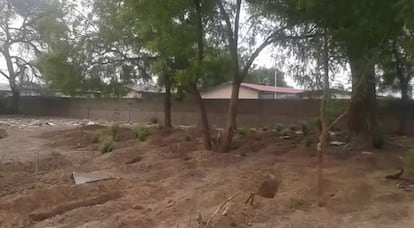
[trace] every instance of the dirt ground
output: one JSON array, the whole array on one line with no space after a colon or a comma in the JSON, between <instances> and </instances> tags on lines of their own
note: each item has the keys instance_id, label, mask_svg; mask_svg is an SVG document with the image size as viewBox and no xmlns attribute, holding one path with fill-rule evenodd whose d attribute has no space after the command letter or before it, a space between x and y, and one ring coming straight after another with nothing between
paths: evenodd
<instances>
[{"instance_id":1,"label":"dirt ground","mask_svg":"<svg viewBox=\"0 0 414 228\"><path fill-rule=\"evenodd\" d=\"M128 125L121 125L115 148L111 153L101 154L95 139L99 132L100 142L111 135L111 128L92 123L79 124L74 120L54 120L50 123L43 119L41 123L23 119L3 118L0 122L0 129L4 129L7 134L0 141L0 227L8 228L21 227L71 227L92 228L96 227L185 228L200 227L197 221L200 214L204 223L228 197L237 194L231 201L227 203L225 209L211 219L211 227L290 227L297 228L328 227L414 227L414 192L406 192L396 187L398 181L386 180L385 176L396 172L404 163L405 152L414 148L414 138L404 137L390 137L384 149L376 151L348 151L341 147L328 147L324 170L325 186L324 193L326 205L322 207L317 206L315 145L305 146L307 140L302 135L292 134L290 139L282 139L276 132L260 130L252 131L236 137L233 151L227 155L203 150L199 133L194 129L166 131L152 127L148 138L144 143L135 138L136 129ZM274 175L281 183L273 200L257 196L253 206L244 204L247 197L256 190L268 174ZM79 185L75 185L72 176L73 171L87 173L91 172L115 178Z\"/></svg>"}]
</instances>

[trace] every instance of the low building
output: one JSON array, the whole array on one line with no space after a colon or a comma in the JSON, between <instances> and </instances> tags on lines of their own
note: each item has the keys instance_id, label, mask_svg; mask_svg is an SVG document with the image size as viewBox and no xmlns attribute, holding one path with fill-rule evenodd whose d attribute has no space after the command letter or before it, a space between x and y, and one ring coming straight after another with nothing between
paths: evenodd
<instances>
[{"instance_id":1,"label":"low building","mask_svg":"<svg viewBox=\"0 0 414 228\"><path fill-rule=\"evenodd\" d=\"M304 92L303 90L285 87L280 87L261 85L249 83L242 83L240 87L239 99L298 99L302 98L299 95ZM226 83L221 85L202 91L202 99L230 99L232 90L232 83Z\"/></svg>"}]
</instances>

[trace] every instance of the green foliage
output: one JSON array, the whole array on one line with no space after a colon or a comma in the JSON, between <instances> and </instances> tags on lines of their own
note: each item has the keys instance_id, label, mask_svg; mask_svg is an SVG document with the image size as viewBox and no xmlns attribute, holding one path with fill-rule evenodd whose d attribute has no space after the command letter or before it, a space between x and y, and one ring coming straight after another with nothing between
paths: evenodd
<instances>
[{"instance_id":1,"label":"green foliage","mask_svg":"<svg viewBox=\"0 0 414 228\"><path fill-rule=\"evenodd\" d=\"M147 137L149 136L149 132L148 128L144 127L139 127L136 132L136 138L137 138L141 141L146 141Z\"/></svg>"},{"instance_id":2,"label":"green foliage","mask_svg":"<svg viewBox=\"0 0 414 228\"><path fill-rule=\"evenodd\" d=\"M153 124L158 124L159 122L159 121L158 117L154 116L153 115L150 119L150 123Z\"/></svg>"},{"instance_id":3,"label":"green foliage","mask_svg":"<svg viewBox=\"0 0 414 228\"><path fill-rule=\"evenodd\" d=\"M313 140L309 137L308 136L305 140L305 146L306 148L310 148L312 146L313 142Z\"/></svg>"},{"instance_id":4,"label":"green foliage","mask_svg":"<svg viewBox=\"0 0 414 228\"><path fill-rule=\"evenodd\" d=\"M112 125L111 128L111 136L113 141L118 141L119 139L119 124L116 123Z\"/></svg>"},{"instance_id":5,"label":"green foliage","mask_svg":"<svg viewBox=\"0 0 414 228\"><path fill-rule=\"evenodd\" d=\"M304 135L305 136L309 135L310 131L310 129L309 124L305 121L301 123L301 129Z\"/></svg>"},{"instance_id":6,"label":"green foliage","mask_svg":"<svg viewBox=\"0 0 414 228\"><path fill-rule=\"evenodd\" d=\"M101 144L100 148L100 152L103 154L109 153L113 151L115 148L114 141L112 139L108 139L106 140Z\"/></svg>"},{"instance_id":7,"label":"green foliage","mask_svg":"<svg viewBox=\"0 0 414 228\"><path fill-rule=\"evenodd\" d=\"M185 137L185 141L190 142L188 141L192 141L192 137L190 135L186 135Z\"/></svg>"},{"instance_id":8,"label":"green foliage","mask_svg":"<svg viewBox=\"0 0 414 228\"><path fill-rule=\"evenodd\" d=\"M249 131L247 128L240 127L242 128L237 128L237 134L241 136L245 136L248 135Z\"/></svg>"},{"instance_id":9,"label":"green foliage","mask_svg":"<svg viewBox=\"0 0 414 228\"><path fill-rule=\"evenodd\" d=\"M97 132L93 135L92 139L92 143L96 143L95 144L100 142L100 134L101 133Z\"/></svg>"},{"instance_id":10,"label":"green foliage","mask_svg":"<svg viewBox=\"0 0 414 228\"><path fill-rule=\"evenodd\" d=\"M406 160L407 160L407 165L409 173L410 176L414 176L414 151L412 150L408 152Z\"/></svg>"},{"instance_id":11,"label":"green foliage","mask_svg":"<svg viewBox=\"0 0 414 228\"><path fill-rule=\"evenodd\" d=\"M50 157L57 158L62 156L62 154L56 151L53 151L53 153L52 151L50 155L52 156Z\"/></svg>"},{"instance_id":12,"label":"green foliage","mask_svg":"<svg viewBox=\"0 0 414 228\"><path fill-rule=\"evenodd\" d=\"M284 130L285 129L284 125L280 124L276 124L275 127L276 132L278 132L278 133Z\"/></svg>"}]
</instances>

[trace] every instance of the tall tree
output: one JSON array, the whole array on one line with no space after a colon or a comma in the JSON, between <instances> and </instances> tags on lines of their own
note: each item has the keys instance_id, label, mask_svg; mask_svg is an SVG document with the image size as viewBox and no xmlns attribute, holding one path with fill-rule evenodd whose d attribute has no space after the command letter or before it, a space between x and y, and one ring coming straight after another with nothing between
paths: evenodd
<instances>
[{"instance_id":1,"label":"tall tree","mask_svg":"<svg viewBox=\"0 0 414 228\"><path fill-rule=\"evenodd\" d=\"M59 38L63 33L65 26L62 19L64 17L63 6L59 1L35 0L0 0L0 56L6 64L6 69L0 69L0 74L9 81L9 84L12 91L12 99L10 107L10 112L18 112L20 96L19 83L19 78L23 78L26 76L39 76L38 70L33 62L33 57L38 55L43 52L47 51L48 43Z\"/></svg>"},{"instance_id":2,"label":"tall tree","mask_svg":"<svg viewBox=\"0 0 414 228\"><path fill-rule=\"evenodd\" d=\"M381 0L369 0L365 1L353 0L341 0L337 1L319 0L290 0L273 2L257 0L253 1L262 4L262 8L275 14L282 14L288 21L307 23L311 25L316 25L319 29L323 28L327 28L332 37L331 41L331 45L336 47L331 49L339 49L339 57L344 57L350 66L352 75L353 95L348 117L348 123L350 132L351 144L357 147L372 147L374 144L374 135L376 128L376 95L375 64L378 63L378 52L383 42L401 32L403 22L398 15L398 8L395 1ZM363 78L362 87L358 86ZM361 90L357 91L357 86Z\"/></svg>"},{"instance_id":3,"label":"tall tree","mask_svg":"<svg viewBox=\"0 0 414 228\"><path fill-rule=\"evenodd\" d=\"M281 20L273 20L272 23L262 23L262 20L266 20L263 13L256 13L252 9L252 16L245 21L241 16L243 8L247 10L250 2L239 0L233 1L221 0L217 0L217 4L220 12L223 26L223 31L227 44L227 48L231 57L232 89L231 98L229 104L228 111L221 149L222 152L229 152L236 125L236 120L238 109L240 85L247 75L251 67L255 60L266 47L277 41L289 39L291 35L285 33L287 27L294 27L291 25L286 25L285 21ZM257 36L259 32L263 35L261 39ZM243 31L244 36L242 36L242 29ZM274 16L272 19L278 18Z\"/></svg>"},{"instance_id":4,"label":"tall tree","mask_svg":"<svg viewBox=\"0 0 414 228\"><path fill-rule=\"evenodd\" d=\"M82 5L72 5L70 9L70 17L65 18L70 27L66 31L66 38L58 40L49 45L49 52L38 57L37 63L40 67L43 78L47 86L69 95L83 95L91 93L96 96L122 96L128 92L128 87L133 86L141 82L145 82L152 79L148 69L155 57L144 49L140 38L129 30L130 22L116 15L124 8L115 1L97 1L95 2L86 2Z\"/></svg>"}]
</instances>

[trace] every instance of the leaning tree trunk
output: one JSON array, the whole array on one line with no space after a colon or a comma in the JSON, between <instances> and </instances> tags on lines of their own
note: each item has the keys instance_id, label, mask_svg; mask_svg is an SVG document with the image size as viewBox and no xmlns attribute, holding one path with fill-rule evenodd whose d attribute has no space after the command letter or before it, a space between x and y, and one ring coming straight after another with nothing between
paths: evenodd
<instances>
[{"instance_id":1,"label":"leaning tree trunk","mask_svg":"<svg viewBox=\"0 0 414 228\"><path fill-rule=\"evenodd\" d=\"M209 123L206 109L200 93L196 86L195 87L194 85L193 90L194 97L199 107L200 117L200 122L201 126L202 136L204 147L204 149L209 150L211 150L210 131Z\"/></svg>"},{"instance_id":2,"label":"leaning tree trunk","mask_svg":"<svg viewBox=\"0 0 414 228\"><path fill-rule=\"evenodd\" d=\"M374 64L369 60L364 57L357 57L350 55L349 59L352 73L353 91L351 102L348 114L348 124L350 136L350 145L355 148L372 148L374 145L374 137L377 126L376 115L376 85Z\"/></svg>"},{"instance_id":3,"label":"leaning tree trunk","mask_svg":"<svg viewBox=\"0 0 414 228\"><path fill-rule=\"evenodd\" d=\"M165 86L166 92L165 90L164 111L164 127L167 128L172 128L171 113L171 83L172 85L171 79L169 74L165 74Z\"/></svg>"},{"instance_id":4,"label":"leaning tree trunk","mask_svg":"<svg viewBox=\"0 0 414 228\"><path fill-rule=\"evenodd\" d=\"M234 80L232 84L232 91L227 118L226 127L225 127L223 136L224 138L222 142L221 148L221 152L226 152L230 151L232 139L235 131L236 125L236 119L238 111L239 95L239 93L241 82L242 81Z\"/></svg>"}]
</instances>

